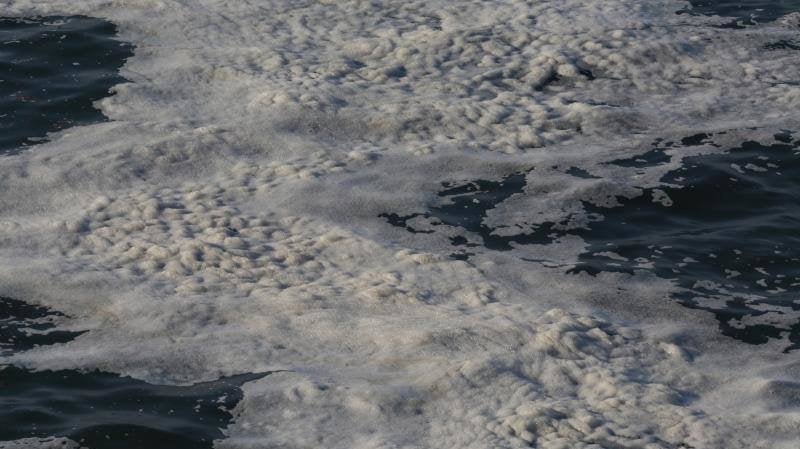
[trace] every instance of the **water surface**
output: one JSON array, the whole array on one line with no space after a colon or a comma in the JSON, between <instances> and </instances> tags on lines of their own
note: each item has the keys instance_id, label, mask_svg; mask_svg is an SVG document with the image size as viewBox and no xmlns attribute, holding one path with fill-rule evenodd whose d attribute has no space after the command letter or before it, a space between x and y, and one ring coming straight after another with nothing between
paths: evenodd
<instances>
[{"instance_id":1,"label":"water surface","mask_svg":"<svg viewBox=\"0 0 800 449\"><path fill-rule=\"evenodd\" d=\"M109 95L111 87L125 81L119 72L126 59L133 54L133 46L118 40L116 26L109 22L87 17L40 17L36 18L0 18L0 154L17 152L42 140L48 133L79 125L84 125L102 121L106 118L93 106L94 102Z\"/></svg>"},{"instance_id":2,"label":"water surface","mask_svg":"<svg viewBox=\"0 0 800 449\"><path fill-rule=\"evenodd\" d=\"M66 437L89 449L184 449L211 448L214 440L225 438L222 432L232 418L231 411L242 397L240 385L262 377L267 373L246 374L190 386L153 385L139 380L99 371L87 372L71 370L34 372L20 367L5 365L0 362L0 442L29 438ZM14 154L42 141L48 132L104 121L105 117L92 104L110 95L112 86L125 81L118 72L133 50L133 46L117 39L117 26L106 21L87 17L39 17L35 18L0 18L0 154ZM58 324L68 318L61 313L14 299L0 297L0 356L48 345L64 344L78 337L83 332L60 330Z\"/></svg>"},{"instance_id":3,"label":"water surface","mask_svg":"<svg viewBox=\"0 0 800 449\"><path fill-rule=\"evenodd\" d=\"M0 442L29 438L65 437L77 442L87 449L192 449L211 448L213 441L224 438L223 430L232 419L231 411L242 398L240 385L264 377L267 373L246 374L188 386L153 385L136 379L98 371L83 372L74 370L36 371L0 364ZM81 332L58 331L56 324L66 316L61 313L13 299L0 297L0 350L6 354L39 346L65 343L78 336Z\"/></svg>"},{"instance_id":4,"label":"water surface","mask_svg":"<svg viewBox=\"0 0 800 449\"><path fill-rule=\"evenodd\" d=\"M535 167L496 180L444 181L438 194L441 199L426 211L403 215L388 213L382 215L387 222L413 233L456 232L450 239L455 249L451 257L468 260L479 247L497 251L511 251L516 246L549 244L567 234L579 235L589 246L570 273L626 272L647 271L673 282L682 289L673 299L688 307L708 310L718 319L721 333L749 343L760 344L776 338L788 338L787 351L800 348L800 207L800 139L788 131L780 131L770 143L746 141L719 154L686 157L681 168L670 172L660 180L666 185L658 189L647 189L633 199L618 197L619 207L598 207L584 200L583 207L591 219L587 228L567 230L570 218L558 223L543 223L532 232L510 233L507 228L487 225L488 213L513 195L524 195L527 176L536 176ZM697 134L675 141L656 140L643 155L608 162L613 165L641 169L667 163L671 157L664 151L706 145L715 145L712 134ZM577 180L595 177L586 171L572 167L565 171ZM430 226L421 227L413 225L419 217Z\"/></svg>"},{"instance_id":5,"label":"water surface","mask_svg":"<svg viewBox=\"0 0 800 449\"><path fill-rule=\"evenodd\" d=\"M772 21L793 12L800 11L800 0L690 0L691 5L691 9L680 11L693 14L712 15L731 17L744 24L754 24Z\"/></svg>"}]
</instances>

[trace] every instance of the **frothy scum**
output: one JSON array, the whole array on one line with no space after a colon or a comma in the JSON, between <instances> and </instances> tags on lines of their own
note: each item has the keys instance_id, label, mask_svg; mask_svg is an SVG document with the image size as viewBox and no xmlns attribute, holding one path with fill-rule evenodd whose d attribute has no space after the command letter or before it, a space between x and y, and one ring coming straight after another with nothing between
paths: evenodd
<instances>
[{"instance_id":1,"label":"frothy scum","mask_svg":"<svg viewBox=\"0 0 800 449\"><path fill-rule=\"evenodd\" d=\"M728 130L728 136L768 137L776 129L798 129L800 52L763 50L766 43L798 36L796 15L745 31L712 27L723 20L674 14L685 5L676 1L358 1L146 0L60 1L4 0L0 5L3 16L82 14L111 19L137 50L121 72L129 81L97 105L112 122L65 130L48 143L0 161L0 289L3 294L50 306L74 317L65 327L90 330L71 342L15 354L9 361L35 369L102 369L154 382L191 383L239 373L284 370L249 384L221 448L517 448L796 448L800 443L798 357L767 346L751 347L717 336L709 315L679 308L663 298L674 286L667 280L639 274L566 275L585 244L577 237L501 252L480 249L468 262L451 259L448 237L439 233L412 234L388 225L379 214L416 211L432 201L442 181L496 178L529 169L526 190L492 211L488 219L519 230L571 216L580 227L583 200L602 206L657 186L662 172L681 163L678 155L666 166L635 171L602 163L643 152L654 138L677 138L698 132ZM569 166L593 172L592 179L565 182Z\"/></svg>"}]
</instances>

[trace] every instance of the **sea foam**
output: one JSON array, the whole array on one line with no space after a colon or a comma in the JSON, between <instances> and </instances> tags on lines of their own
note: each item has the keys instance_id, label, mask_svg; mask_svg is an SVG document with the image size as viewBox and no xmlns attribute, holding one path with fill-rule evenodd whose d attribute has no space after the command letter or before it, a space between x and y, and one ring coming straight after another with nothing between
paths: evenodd
<instances>
[{"instance_id":1,"label":"sea foam","mask_svg":"<svg viewBox=\"0 0 800 449\"><path fill-rule=\"evenodd\" d=\"M450 234L411 233L388 224L382 215L415 213L434 202L441 183L527 173L525 189L487 213L486 222L525 230L569 217L577 228L591 219L582 202L604 207L659 187L661 176L682 163L678 156L665 165L636 170L606 163L646 152L654 138L676 139L701 132L725 130L727 138L767 139L778 129L798 129L800 52L763 49L768 43L798 37L792 17L745 31L717 27L721 19L675 14L685 3L623 0L541 2L509 1L127 1L4 1L2 15L85 14L112 20L137 50L121 71L127 81L96 105L112 122L68 129L50 136L51 141L0 161L2 223L0 227L0 293L54 308L71 317L61 328L87 331L71 342L17 353L5 361L36 369L101 369L156 383L188 384L242 373L283 371L244 385L244 397L219 448L408 448L412 447L671 448L794 448L800 442L795 355L778 355L777 344L753 348L718 336L709 313L687 310L665 299L676 285L648 273L567 274L588 244L575 235L501 252L478 248L468 262L451 258ZM721 150L702 144L684 157ZM580 180L566 172L571 166L593 175Z\"/></svg>"}]
</instances>

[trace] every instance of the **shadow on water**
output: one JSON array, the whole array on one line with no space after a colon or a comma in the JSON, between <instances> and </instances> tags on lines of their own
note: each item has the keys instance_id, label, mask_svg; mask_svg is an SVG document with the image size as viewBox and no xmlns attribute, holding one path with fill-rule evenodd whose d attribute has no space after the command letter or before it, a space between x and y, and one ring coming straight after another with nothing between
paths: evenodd
<instances>
[{"instance_id":1,"label":"shadow on water","mask_svg":"<svg viewBox=\"0 0 800 449\"><path fill-rule=\"evenodd\" d=\"M0 18L0 154L12 154L40 140L48 133L74 126L105 121L103 114L93 106L93 102L108 96L110 87L125 81L118 73L127 58L133 55L133 46L115 39L118 31L113 23L97 19L80 17Z\"/></svg>"},{"instance_id":2,"label":"shadow on water","mask_svg":"<svg viewBox=\"0 0 800 449\"><path fill-rule=\"evenodd\" d=\"M669 173L660 180L666 184L659 189L645 189L642 195L632 199L617 197L621 207L606 208L582 203L589 218L588 229L570 229L565 223L544 223L529 232L510 235L508 228L497 228L486 225L487 213L514 194L525 194L527 171L515 173L496 181L481 180L457 184L445 183L439 194L444 204L431 206L428 211L408 215L382 214L389 223L417 233L449 232L451 242L457 249L452 257L465 260L479 247L501 251L511 250L516 245L552 243L558 237L570 234L581 236L589 246L571 271L589 273L650 271L663 278L674 280L683 291L674 298L685 306L709 311L716 316L723 334L754 344L766 343L769 339L787 337L790 343L787 350L800 348L800 208L800 141L787 131L775 135L774 143L745 142L718 154L686 157L680 169ZM651 150L640 156L612 161L608 164L637 169L660 165L670 161L666 149L704 145L718 146L710 134L698 134L673 142L656 141ZM571 168L565 172L580 179L597 179L583 169Z\"/></svg>"},{"instance_id":3,"label":"shadow on water","mask_svg":"<svg viewBox=\"0 0 800 449\"><path fill-rule=\"evenodd\" d=\"M89 449L182 449L211 448L214 440L225 438L220 428L225 428L232 418L230 412L242 397L240 385L261 378L271 373L244 374L189 386L172 386L154 385L135 379L102 372L81 372L72 370L32 372L18 367L0 366L0 442L25 438L66 437ZM21 351L37 346L67 342L81 333L55 331L55 323L63 314L8 298L0 298L0 336L4 353Z\"/></svg>"}]
</instances>

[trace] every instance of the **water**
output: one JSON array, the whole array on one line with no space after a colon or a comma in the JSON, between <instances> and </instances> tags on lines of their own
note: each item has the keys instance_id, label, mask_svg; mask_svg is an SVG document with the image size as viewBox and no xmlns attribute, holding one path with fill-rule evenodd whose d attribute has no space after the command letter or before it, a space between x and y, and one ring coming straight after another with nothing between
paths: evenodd
<instances>
[{"instance_id":1,"label":"water","mask_svg":"<svg viewBox=\"0 0 800 449\"><path fill-rule=\"evenodd\" d=\"M745 1L739 0L689 0L693 8L680 12L688 12L692 14L713 15L717 15L727 17L732 17L744 24L753 24L771 21L793 12L800 10L800 1L796 0L749 0Z\"/></svg>"},{"instance_id":2,"label":"water","mask_svg":"<svg viewBox=\"0 0 800 449\"><path fill-rule=\"evenodd\" d=\"M716 155L688 157L683 168L668 173L662 180L673 187L645 191L638 198L622 199L619 208L600 208L586 202L582 205L593 217L588 229L562 230L561 223L545 223L533 232L509 236L486 224L489 212L516 194L523 194L533 167L497 179L466 181L443 180L438 195L441 200L423 211L406 215L386 211L381 218L412 233L436 233L447 227L461 230L451 239L454 259L469 260L478 251L511 251L515 245L548 244L566 234L577 234L589 244L571 273L646 272L673 280L680 290L671 298L686 307L710 311L716 318L721 333L751 344L762 344L772 339L787 338L786 352L800 348L800 262L799 239L800 136L783 129L769 142L744 141ZM253 373L185 387L154 385L110 373L71 371L31 371L9 365L0 371L0 440L56 436L69 438L90 449L113 448L209 448L232 419L231 410L241 398L241 385L269 374ZM82 17L50 17L21 20L0 18L0 153L13 154L41 140L47 133L105 119L91 104L108 95L111 86L125 81L117 72L134 48L114 39L117 29L108 22ZM14 299L0 297L0 353L7 354L48 345L68 343L83 333L57 330L65 315ZM715 14L732 17L744 24L773 20L800 7L797 1L693 1L692 14ZM657 140L644 155L610 162L615 165L642 169L668 162L665 150L715 143L713 134L700 134L673 141ZM565 172L579 180L595 176L574 166ZM773 50L800 49L793 41L770 44ZM415 228L416 218L426 218L433 227ZM405 77L405 69L390 76Z\"/></svg>"},{"instance_id":3,"label":"water","mask_svg":"<svg viewBox=\"0 0 800 449\"><path fill-rule=\"evenodd\" d=\"M459 229L459 235L450 239L456 250L451 257L467 260L478 247L508 252L515 245L547 244L567 234L580 235L589 245L572 272L587 272L594 275L604 271L633 273L638 270L650 271L663 278L674 280L683 290L675 299L685 306L711 311L717 319L722 333L749 343L760 344L772 338L788 337L787 351L800 348L800 236L797 230L800 226L800 141L790 131L775 134L775 142L769 144L747 141L720 154L685 158L683 167L666 175L660 180L674 187L646 190L635 199L618 198L622 205L615 208L602 208L583 201L583 207L593 217L588 229L563 230L568 223L544 223L531 233L509 234L486 224L487 213L514 194L523 194L527 175L536 169L511 174L501 180L480 180L464 183L445 182L438 195L443 199L427 211L408 215L382 214L389 223L415 233L432 233L444 228ZM616 165L641 168L666 163L665 149L714 144L712 135L698 134L673 143L659 140L644 155L610 162ZM415 228L410 221L421 216L434 228ZM566 172L577 178L592 177L583 170L572 168Z\"/></svg>"},{"instance_id":4,"label":"water","mask_svg":"<svg viewBox=\"0 0 800 449\"><path fill-rule=\"evenodd\" d=\"M82 332L73 332L57 330L55 322L59 319L64 319L64 315L56 311L51 311L45 308L30 305L18 300L0 297L0 355L6 355L13 352L31 349L37 346L64 343L76 338Z\"/></svg>"},{"instance_id":5,"label":"water","mask_svg":"<svg viewBox=\"0 0 800 449\"><path fill-rule=\"evenodd\" d=\"M388 212L380 215L389 223L413 233L435 233L438 227L460 229L459 235L449 238L456 249L450 257L467 261L478 247L507 252L515 245L547 244L567 234L580 235L589 245L589 250L580 255L579 263L571 272L597 273L612 271L632 273L643 270L674 281L683 290L672 298L687 307L710 311L716 318L723 334L751 344L762 344L772 339L787 338L786 352L800 348L800 237L797 231L800 220L800 163L798 159L800 139L791 132L784 130L776 133L774 143L769 144L747 141L718 155L687 158L683 168L664 177L662 181L675 187L650 191L632 200L621 198L622 207L602 208L583 202L592 222L587 230L562 231L567 223L544 223L531 233L511 234L485 224L488 212L513 195L524 193L526 178L535 168L510 174L503 179L456 182L444 181L438 195L441 199L424 212L402 215ZM748 24L773 20L800 9L799 1L693 1L691 13L734 17ZM673 142L655 141L652 149L641 156L613 161L614 165L643 168L669 162L664 149L715 143L711 134L698 134ZM768 45L768 50L800 49L794 42L783 41ZM592 178L591 174L572 166L567 172L577 178ZM673 204L668 207L653 199L660 197L663 191ZM421 217L431 226L416 228L410 223Z\"/></svg>"},{"instance_id":6,"label":"water","mask_svg":"<svg viewBox=\"0 0 800 449\"><path fill-rule=\"evenodd\" d=\"M214 440L225 437L221 430L231 421L230 411L241 398L241 384L263 377L266 373L246 374L190 386L160 386L105 372L55 371L32 372L19 367L0 366L0 442L26 438L67 437L89 449L161 448L180 449L211 448ZM117 72L134 50L132 46L116 39L117 28L111 23L87 17L44 17L20 19L0 19L0 154L13 154L41 141L48 132L102 121L106 118L93 106L93 102L107 96L111 87L125 81ZM66 343L83 333L56 329L56 323L66 318L62 313L9 298L0 298L0 356L41 346Z\"/></svg>"},{"instance_id":7,"label":"water","mask_svg":"<svg viewBox=\"0 0 800 449\"><path fill-rule=\"evenodd\" d=\"M66 437L91 449L177 448L211 448L213 441L224 438L221 428L225 428L232 418L230 411L241 398L240 384L260 378L264 375L242 375L187 387L159 386L112 374L97 372L57 371L31 372L18 368L10 367L0 371L0 381L4 387L0 399L0 419L4 423L0 433L0 440L55 436Z\"/></svg>"},{"instance_id":8,"label":"water","mask_svg":"<svg viewBox=\"0 0 800 449\"><path fill-rule=\"evenodd\" d=\"M133 54L133 47L129 44L116 40L116 27L108 22L86 17L45 17L20 19L0 19L0 154L13 153L42 140L47 133L78 125L83 125L104 121L104 116L93 106L93 102L107 96L111 87L125 81L118 72L127 58Z\"/></svg>"},{"instance_id":9,"label":"water","mask_svg":"<svg viewBox=\"0 0 800 449\"><path fill-rule=\"evenodd\" d=\"M603 220L592 224L591 231L584 234L591 244L591 250L583 255L578 269L595 273L601 271L631 271L641 268L653 271L660 277L672 279L687 290L678 297L685 306L712 311L717 318L723 333L750 343L764 343L770 338L789 337L788 350L800 348L800 322L797 318L800 307L800 253L799 249L800 199L800 161L798 157L800 143L789 132L776 135L776 143L766 144L749 141L718 155L687 158L684 167L667 175L661 180L676 186L664 190L673 204L668 207L652 200L657 192L647 191L640 197L624 202L621 208L602 210L586 205L588 209L603 216ZM598 254L607 251L616 253L628 260L613 260Z\"/></svg>"},{"instance_id":10,"label":"water","mask_svg":"<svg viewBox=\"0 0 800 449\"><path fill-rule=\"evenodd\" d=\"M138 380L109 373L64 370L32 372L18 367L0 365L0 441L49 436L66 437L89 449L165 448L178 449L211 448L213 441L225 437L220 429L225 428L232 418L230 412L242 397L239 387L244 383L264 377L267 373L246 374L188 386L173 386L153 385ZM66 343L81 333L54 330L56 322L65 315L9 298L0 298L0 347L4 353L26 350L36 346Z\"/></svg>"}]
</instances>

